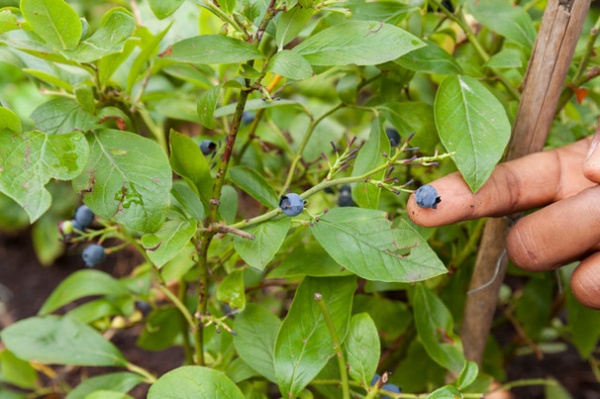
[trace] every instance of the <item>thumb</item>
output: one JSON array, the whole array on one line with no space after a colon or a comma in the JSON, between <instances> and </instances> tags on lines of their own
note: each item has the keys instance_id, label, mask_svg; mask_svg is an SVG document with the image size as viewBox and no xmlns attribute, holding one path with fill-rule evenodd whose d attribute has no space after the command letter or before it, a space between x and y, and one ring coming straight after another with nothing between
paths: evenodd
<instances>
[{"instance_id":1,"label":"thumb","mask_svg":"<svg viewBox=\"0 0 600 399\"><path fill-rule=\"evenodd\" d=\"M600 183L600 123L590 142L588 153L586 158L584 162L583 169L584 176L589 180L595 183Z\"/></svg>"}]
</instances>

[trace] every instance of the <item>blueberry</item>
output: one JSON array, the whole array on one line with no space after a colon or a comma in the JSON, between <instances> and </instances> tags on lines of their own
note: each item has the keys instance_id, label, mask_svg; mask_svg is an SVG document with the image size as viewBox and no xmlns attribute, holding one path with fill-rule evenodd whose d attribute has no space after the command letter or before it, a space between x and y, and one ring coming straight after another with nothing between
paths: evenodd
<instances>
[{"instance_id":1,"label":"blueberry","mask_svg":"<svg viewBox=\"0 0 600 399\"><path fill-rule=\"evenodd\" d=\"M454 13L455 10L451 2L452 1L446 0L442 0L441 3L441 5L447 9L450 13Z\"/></svg>"},{"instance_id":2,"label":"blueberry","mask_svg":"<svg viewBox=\"0 0 600 399\"><path fill-rule=\"evenodd\" d=\"M401 393L401 392L400 388L396 385L392 384L384 384L381 389L394 393ZM392 398L386 395L382 395L381 398L384 399L390 399Z\"/></svg>"},{"instance_id":3,"label":"blueberry","mask_svg":"<svg viewBox=\"0 0 600 399\"><path fill-rule=\"evenodd\" d=\"M78 207L75 213L75 215L74 220L80 225L84 228L90 225L93 221L95 216L92 210L86 205L81 205L83 206Z\"/></svg>"},{"instance_id":4,"label":"blueberry","mask_svg":"<svg viewBox=\"0 0 600 399\"><path fill-rule=\"evenodd\" d=\"M95 266L103 262L106 258L106 253L104 248L101 245L93 244L85 248L83 252L82 257L87 267L91 267Z\"/></svg>"},{"instance_id":5,"label":"blueberry","mask_svg":"<svg viewBox=\"0 0 600 399\"><path fill-rule=\"evenodd\" d=\"M204 155L208 155L216 150L216 145L217 144L210 140L207 139L202 141L199 147Z\"/></svg>"},{"instance_id":6,"label":"blueberry","mask_svg":"<svg viewBox=\"0 0 600 399\"><path fill-rule=\"evenodd\" d=\"M244 111L242 115L242 119L241 120L243 125L249 124L253 122L255 116L254 114L250 112Z\"/></svg>"},{"instance_id":7,"label":"blueberry","mask_svg":"<svg viewBox=\"0 0 600 399\"><path fill-rule=\"evenodd\" d=\"M304 207L304 200L297 194L293 193L289 193L289 194L281 196L280 200L279 205L285 215L289 216L294 216L299 215L302 211Z\"/></svg>"},{"instance_id":8,"label":"blueberry","mask_svg":"<svg viewBox=\"0 0 600 399\"><path fill-rule=\"evenodd\" d=\"M432 186L428 185L424 185L417 189L415 193L416 199L416 203L422 208L430 208L437 209L437 204L441 202L441 198L438 195L436 189Z\"/></svg>"},{"instance_id":9,"label":"blueberry","mask_svg":"<svg viewBox=\"0 0 600 399\"><path fill-rule=\"evenodd\" d=\"M351 190L350 186L346 185L345 185L340 188L340 193L338 199L338 206L343 207L347 207L356 206L356 204L353 200L351 194Z\"/></svg>"},{"instance_id":10,"label":"blueberry","mask_svg":"<svg viewBox=\"0 0 600 399\"><path fill-rule=\"evenodd\" d=\"M136 309L137 309L145 316L146 316L152 311L152 307L148 302L141 300L136 300L134 304Z\"/></svg>"},{"instance_id":11,"label":"blueberry","mask_svg":"<svg viewBox=\"0 0 600 399\"><path fill-rule=\"evenodd\" d=\"M392 384L386 384L381 387L381 389L391 392L396 393L401 393L401 389L396 385ZM371 381L370 385L373 386L377 383L380 379L381 378L379 374L375 374ZM391 399L388 395L384 395L380 397L383 399Z\"/></svg>"},{"instance_id":12,"label":"blueberry","mask_svg":"<svg viewBox=\"0 0 600 399\"><path fill-rule=\"evenodd\" d=\"M85 227L80 224L77 220L73 219L71 222L73 230L74 229L80 231L84 231Z\"/></svg>"},{"instance_id":13,"label":"blueberry","mask_svg":"<svg viewBox=\"0 0 600 399\"><path fill-rule=\"evenodd\" d=\"M400 143L401 137L398 131L394 128L389 127L385 130L389 140L392 145L392 146L396 146Z\"/></svg>"}]
</instances>

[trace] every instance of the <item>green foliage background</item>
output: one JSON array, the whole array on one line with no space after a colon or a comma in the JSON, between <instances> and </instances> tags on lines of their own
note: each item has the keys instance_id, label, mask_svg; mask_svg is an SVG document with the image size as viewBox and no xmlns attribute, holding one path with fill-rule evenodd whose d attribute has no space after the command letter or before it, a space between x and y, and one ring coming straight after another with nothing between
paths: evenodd
<instances>
[{"instance_id":1,"label":"green foliage background","mask_svg":"<svg viewBox=\"0 0 600 399\"><path fill-rule=\"evenodd\" d=\"M47 392L36 364L119 367L123 370L82 380L73 390L54 387L68 398L126 398L133 386L149 384L149 398L292 398L409 397L424 393L428 398L481 397L494 379L506 383L505 359L529 351L561 351L569 341L599 376L597 355L600 315L579 305L568 291L557 290L558 279L568 283L569 267L557 277L509 269L509 274L525 276L526 285L514 291L506 284L501 292L499 325L511 320L522 334L516 344L501 348L491 335L482 368L465 359L458 331L483 220L435 229L418 228L406 218L407 195L419 186L458 169L474 192L482 186L504 154L519 101L522 82L546 2L542 1L438 1L186 0L108 1L21 0L0 2L0 229L16 231L31 225L36 254L42 264L51 265L64 253L66 240L78 251L89 242L104 243L110 254L130 247L145 259L121 280L97 270L80 270L64 280L34 317L19 321L0 333L0 398L27 398ZM593 79L599 63L589 33L599 13L590 11L547 144L552 148L583 138L595 129L600 91ZM136 345L156 352L177 344L185 351L181 366L160 377L131 362L105 336L140 323L145 325ZM93 227L73 235L63 235L55 228L83 201L98 215ZM289 190L307 199L305 212L293 218L283 215L277 204ZM337 206L339 188L350 184L355 207ZM571 397L553 381L546 380L548 398ZM217 152L204 156L198 146L205 139L217 143ZM385 129L397 129L402 143L390 143ZM403 394L386 391L385 382L401 386ZM65 313L62 307L82 298L89 299ZM572 98L575 93L588 95L582 102ZM372 385L375 373L384 377Z\"/></svg>"}]
</instances>

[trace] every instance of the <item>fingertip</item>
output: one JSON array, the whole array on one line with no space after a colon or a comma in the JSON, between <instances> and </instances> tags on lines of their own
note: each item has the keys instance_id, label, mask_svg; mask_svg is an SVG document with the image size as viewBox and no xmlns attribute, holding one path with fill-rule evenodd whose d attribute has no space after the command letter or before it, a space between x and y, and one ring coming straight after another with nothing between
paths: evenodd
<instances>
[{"instance_id":1,"label":"fingertip","mask_svg":"<svg viewBox=\"0 0 600 399\"><path fill-rule=\"evenodd\" d=\"M506 245L507 255L514 264L525 270L534 271L538 271L542 270L540 263L540 250L544 249L539 247L535 239L536 235L529 229L531 225L521 220L510 230L506 240Z\"/></svg>"},{"instance_id":2,"label":"fingertip","mask_svg":"<svg viewBox=\"0 0 600 399\"><path fill-rule=\"evenodd\" d=\"M596 253L582 261L580 265L574 271L571 278L571 289L574 296L580 303L587 307L595 309L600 309L600 253Z\"/></svg>"}]
</instances>

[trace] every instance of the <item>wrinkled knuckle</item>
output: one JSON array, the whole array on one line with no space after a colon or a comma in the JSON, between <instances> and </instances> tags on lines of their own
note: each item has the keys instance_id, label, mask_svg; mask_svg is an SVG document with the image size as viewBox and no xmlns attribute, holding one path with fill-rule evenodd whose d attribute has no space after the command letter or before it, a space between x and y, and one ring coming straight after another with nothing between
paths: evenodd
<instances>
[{"instance_id":1,"label":"wrinkled knuckle","mask_svg":"<svg viewBox=\"0 0 600 399\"><path fill-rule=\"evenodd\" d=\"M521 223L517 223L510 232L507 238L507 253L512 262L521 268L528 270L538 270L540 266L540 259L538 246L534 238Z\"/></svg>"}]
</instances>

